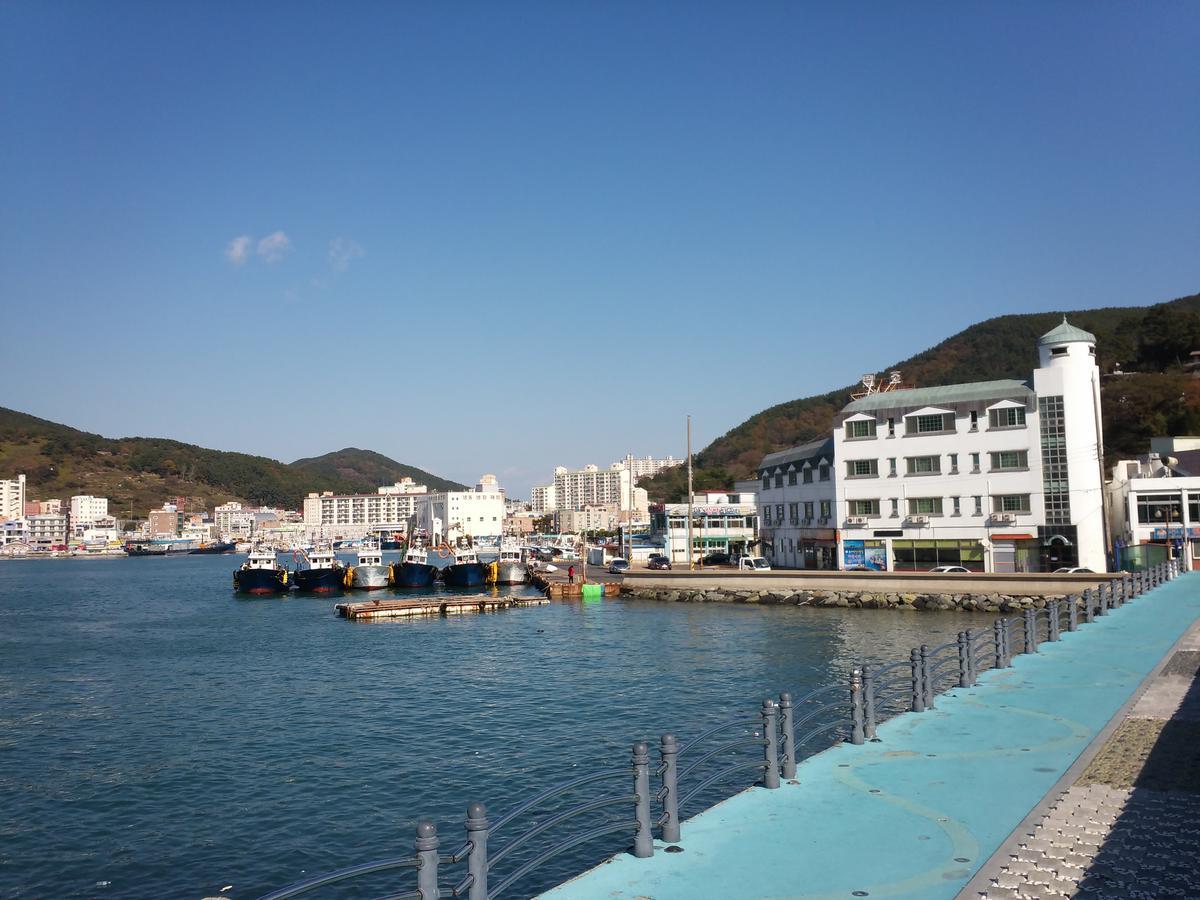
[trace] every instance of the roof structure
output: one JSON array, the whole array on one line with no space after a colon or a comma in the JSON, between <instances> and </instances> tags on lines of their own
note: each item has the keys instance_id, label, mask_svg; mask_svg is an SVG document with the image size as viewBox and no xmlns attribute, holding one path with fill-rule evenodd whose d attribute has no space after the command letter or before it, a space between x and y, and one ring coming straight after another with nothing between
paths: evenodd
<instances>
[{"instance_id":1,"label":"roof structure","mask_svg":"<svg viewBox=\"0 0 1200 900\"><path fill-rule=\"evenodd\" d=\"M1038 342L1039 346L1061 343L1078 342L1096 343L1096 337L1092 334L1068 323L1065 314L1062 323L1042 336Z\"/></svg>"},{"instance_id":2,"label":"roof structure","mask_svg":"<svg viewBox=\"0 0 1200 900\"><path fill-rule=\"evenodd\" d=\"M759 467L760 470L783 464L822 457L832 460L834 451L832 437L828 437L768 454L763 459Z\"/></svg>"},{"instance_id":3,"label":"roof structure","mask_svg":"<svg viewBox=\"0 0 1200 900\"><path fill-rule=\"evenodd\" d=\"M976 401L1014 399L1026 400L1034 395L1032 391L1023 381L1008 379L991 381L907 389L875 393L853 401L843 408L842 413L855 413L888 408L934 406Z\"/></svg>"}]
</instances>

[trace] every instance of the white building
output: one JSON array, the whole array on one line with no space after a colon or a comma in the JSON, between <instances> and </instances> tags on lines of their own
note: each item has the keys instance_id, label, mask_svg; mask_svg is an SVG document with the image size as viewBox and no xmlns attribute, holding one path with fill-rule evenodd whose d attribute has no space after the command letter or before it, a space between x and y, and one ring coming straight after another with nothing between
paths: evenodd
<instances>
[{"instance_id":1,"label":"white building","mask_svg":"<svg viewBox=\"0 0 1200 900\"><path fill-rule=\"evenodd\" d=\"M504 494L493 477L483 476L477 486L490 488L485 490L437 492L416 496L418 521L427 523L439 518L442 524L443 534L448 536L452 530L471 537L500 536L503 532L505 515Z\"/></svg>"},{"instance_id":2,"label":"white building","mask_svg":"<svg viewBox=\"0 0 1200 900\"><path fill-rule=\"evenodd\" d=\"M14 479L0 479L0 520L9 519L20 519L25 515L26 489L26 478L25 474L20 474Z\"/></svg>"},{"instance_id":3,"label":"white building","mask_svg":"<svg viewBox=\"0 0 1200 900\"><path fill-rule=\"evenodd\" d=\"M615 506L622 522L644 523L648 521L648 497L646 491L635 487L635 479L629 466L625 463L615 463L603 470L594 465L588 465L584 469L571 471L563 467L556 468L553 488L555 508L559 510L579 510L589 506Z\"/></svg>"},{"instance_id":4,"label":"white building","mask_svg":"<svg viewBox=\"0 0 1200 900\"><path fill-rule=\"evenodd\" d=\"M1110 530L1117 560L1123 568L1138 569L1179 556L1188 568L1200 567L1200 437L1152 438L1150 453L1135 460L1121 460L1113 467L1112 478L1107 484Z\"/></svg>"},{"instance_id":5,"label":"white building","mask_svg":"<svg viewBox=\"0 0 1200 900\"><path fill-rule=\"evenodd\" d=\"M406 531L408 521L418 513L422 499L429 496L426 486L413 484L410 478L393 485L379 488L376 494L336 495L330 492L308 494L303 503L303 524L308 533L326 538L361 536L382 526L393 526L400 531Z\"/></svg>"},{"instance_id":6,"label":"white building","mask_svg":"<svg viewBox=\"0 0 1200 900\"><path fill-rule=\"evenodd\" d=\"M635 482L642 477L650 477L665 469L681 465L686 461L669 456L665 458L655 458L651 456L640 458L629 455L624 459L612 464L609 468L624 467L631 469Z\"/></svg>"},{"instance_id":7,"label":"white building","mask_svg":"<svg viewBox=\"0 0 1200 900\"><path fill-rule=\"evenodd\" d=\"M754 493L738 491L707 491L692 495L692 560L697 561L710 553L727 553L733 556L749 553L758 540L758 515ZM650 512L651 542L661 542L665 547L665 552L673 564L688 565L688 503L658 505Z\"/></svg>"},{"instance_id":8,"label":"white building","mask_svg":"<svg viewBox=\"0 0 1200 900\"><path fill-rule=\"evenodd\" d=\"M540 516L550 512L554 512L557 508L557 502L554 484L532 487L531 502L531 508L535 516Z\"/></svg>"},{"instance_id":9,"label":"white building","mask_svg":"<svg viewBox=\"0 0 1200 900\"><path fill-rule=\"evenodd\" d=\"M1040 571L1079 564L1100 572L1107 569L1100 461L1102 457L1098 370L1095 363L1095 337L1064 322L1038 341L1039 367L1034 371L1033 390L1019 381L996 381L871 393L849 403L835 419L834 440L836 495L843 566L865 565L900 570L925 570L938 565L961 565L976 571Z\"/></svg>"},{"instance_id":10,"label":"white building","mask_svg":"<svg viewBox=\"0 0 1200 900\"><path fill-rule=\"evenodd\" d=\"M70 504L71 527L76 530L92 525L99 520L108 519L108 498L88 495L77 495L71 497Z\"/></svg>"},{"instance_id":11,"label":"white building","mask_svg":"<svg viewBox=\"0 0 1200 900\"><path fill-rule=\"evenodd\" d=\"M400 481L396 482L392 485L384 486L378 488L377 493L383 495L396 495L419 494L427 493L427 485L416 484L411 477L403 477Z\"/></svg>"},{"instance_id":12,"label":"white building","mask_svg":"<svg viewBox=\"0 0 1200 900\"><path fill-rule=\"evenodd\" d=\"M775 567L810 569L835 569L839 567L837 532L839 521L834 478L834 440L826 438L767 455L760 465L758 473L761 483L757 493L762 551Z\"/></svg>"}]
</instances>

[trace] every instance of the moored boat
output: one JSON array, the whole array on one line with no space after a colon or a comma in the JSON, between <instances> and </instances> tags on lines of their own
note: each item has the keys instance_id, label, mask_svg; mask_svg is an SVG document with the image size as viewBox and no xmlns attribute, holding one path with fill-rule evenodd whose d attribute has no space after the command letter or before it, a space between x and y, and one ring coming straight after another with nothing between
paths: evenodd
<instances>
[{"instance_id":1,"label":"moored boat","mask_svg":"<svg viewBox=\"0 0 1200 900\"><path fill-rule=\"evenodd\" d=\"M458 546L453 549L453 562L443 570L442 575L447 586L465 588L484 586L486 575L485 566L479 562L475 549L469 544L462 546Z\"/></svg>"},{"instance_id":2,"label":"moored boat","mask_svg":"<svg viewBox=\"0 0 1200 900\"><path fill-rule=\"evenodd\" d=\"M277 562L274 551L257 548L250 552L246 561L234 574L234 586L239 591L252 594L270 594L286 592L289 588L289 572Z\"/></svg>"},{"instance_id":3,"label":"moored boat","mask_svg":"<svg viewBox=\"0 0 1200 900\"><path fill-rule=\"evenodd\" d=\"M403 560L400 564L393 567L394 586L405 588L427 588L432 585L438 574L438 568L428 562L428 549L423 546L411 546L406 552Z\"/></svg>"},{"instance_id":4,"label":"moored boat","mask_svg":"<svg viewBox=\"0 0 1200 900\"><path fill-rule=\"evenodd\" d=\"M339 561L331 548L319 548L307 554L308 568L298 569L294 574L295 584L298 590L312 592L333 592L343 590L346 567Z\"/></svg>"},{"instance_id":5,"label":"moored boat","mask_svg":"<svg viewBox=\"0 0 1200 900\"><path fill-rule=\"evenodd\" d=\"M382 552L377 545L365 546L358 551L357 563L346 570L343 583L351 589L372 590L387 588L391 579L391 567L383 563Z\"/></svg>"},{"instance_id":6,"label":"moored boat","mask_svg":"<svg viewBox=\"0 0 1200 900\"><path fill-rule=\"evenodd\" d=\"M506 585L526 583L529 579L529 570L521 558L521 549L515 544L505 540L500 546L498 559L489 566L489 582Z\"/></svg>"},{"instance_id":7,"label":"moored boat","mask_svg":"<svg viewBox=\"0 0 1200 900\"><path fill-rule=\"evenodd\" d=\"M203 544L188 551L189 555L208 554L216 554L233 553L236 549L236 544L232 541L217 541L209 543Z\"/></svg>"}]
</instances>

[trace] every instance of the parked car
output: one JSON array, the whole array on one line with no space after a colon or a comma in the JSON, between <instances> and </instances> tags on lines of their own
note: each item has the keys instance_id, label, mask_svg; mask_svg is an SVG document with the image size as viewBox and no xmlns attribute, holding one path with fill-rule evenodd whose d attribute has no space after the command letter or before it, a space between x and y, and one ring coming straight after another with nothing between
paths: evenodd
<instances>
[{"instance_id":1,"label":"parked car","mask_svg":"<svg viewBox=\"0 0 1200 900\"><path fill-rule=\"evenodd\" d=\"M630 565L628 561L622 558L614 558L610 563L608 570L609 574L624 574L629 571Z\"/></svg>"},{"instance_id":2,"label":"parked car","mask_svg":"<svg viewBox=\"0 0 1200 900\"><path fill-rule=\"evenodd\" d=\"M756 557L744 556L739 559L739 565L738 567L740 571L752 571L756 572L771 571L771 567L764 557Z\"/></svg>"},{"instance_id":3,"label":"parked car","mask_svg":"<svg viewBox=\"0 0 1200 900\"><path fill-rule=\"evenodd\" d=\"M655 552L648 555L648 561L652 561L660 559L669 561L667 556L664 554Z\"/></svg>"},{"instance_id":4,"label":"parked car","mask_svg":"<svg viewBox=\"0 0 1200 900\"><path fill-rule=\"evenodd\" d=\"M965 573L969 574L970 570L962 566L949 565L935 567L929 570L932 573L951 573L958 574Z\"/></svg>"},{"instance_id":5,"label":"parked car","mask_svg":"<svg viewBox=\"0 0 1200 900\"><path fill-rule=\"evenodd\" d=\"M731 561L729 553L715 552L702 557L700 561L701 565L715 566L716 565L728 565Z\"/></svg>"},{"instance_id":6,"label":"parked car","mask_svg":"<svg viewBox=\"0 0 1200 900\"><path fill-rule=\"evenodd\" d=\"M1052 574L1095 574L1090 568L1084 567L1063 567L1055 570Z\"/></svg>"},{"instance_id":7,"label":"parked car","mask_svg":"<svg viewBox=\"0 0 1200 900\"><path fill-rule=\"evenodd\" d=\"M671 566L670 561L664 556L656 555L649 558L647 565L647 569L658 570L670 570Z\"/></svg>"}]
</instances>

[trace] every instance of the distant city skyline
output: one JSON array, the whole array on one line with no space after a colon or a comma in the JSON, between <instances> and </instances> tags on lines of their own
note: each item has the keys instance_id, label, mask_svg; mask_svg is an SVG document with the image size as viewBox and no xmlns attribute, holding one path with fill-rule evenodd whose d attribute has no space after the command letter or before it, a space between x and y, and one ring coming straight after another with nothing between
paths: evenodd
<instances>
[{"instance_id":1,"label":"distant city skyline","mask_svg":"<svg viewBox=\"0 0 1200 900\"><path fill-rule=\"evenodd\" d=\"M0 5L0 75L7 87L0 127L0 281L6 336L0 405L111 437L156 436L291 461L355 445L467 484L492 471L512 496L526 497L554 471L638 455L684 455L684 417L691 413L697 451L762 408L847 384L995 314L1161 302L1199 290L1200 76L1194 63L1200 13L1194 5L761 6L472 4L455 7L159 4L50 4L18 1Z\"/></svg>"}]
</instances>

